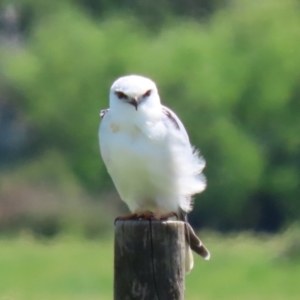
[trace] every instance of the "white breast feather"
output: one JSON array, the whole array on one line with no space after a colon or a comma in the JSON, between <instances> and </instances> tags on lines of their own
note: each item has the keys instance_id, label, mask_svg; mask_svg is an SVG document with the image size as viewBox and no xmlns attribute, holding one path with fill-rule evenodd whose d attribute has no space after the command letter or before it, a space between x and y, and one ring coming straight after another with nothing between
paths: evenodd
<instances>
[{"instance_id":1,"label":"white breast feather","mask_svg":"<svg viewBox=\"0 0 300 300\"><path fill-rule=\"evenodd\" d=\"M179 206L185 211L191 210L191 195L198 193L204 190L206 185L204 176L201 173L205 165L204 161L190 145L187 134L182 124L177 116L170 109L160 106L169 111L180 125L178 130L161 109L160 118L150 118L146 121L142 123L134 123L129 118L128 123L118 123L118 118L110 112L107 113L102 121L99 133L100 139L101 153L108 170L121 197L128 205L131 210L139 209L151 210L153 205L158 205L164 208L165 212L177 212Z\"/></svg>"}]
</instances>

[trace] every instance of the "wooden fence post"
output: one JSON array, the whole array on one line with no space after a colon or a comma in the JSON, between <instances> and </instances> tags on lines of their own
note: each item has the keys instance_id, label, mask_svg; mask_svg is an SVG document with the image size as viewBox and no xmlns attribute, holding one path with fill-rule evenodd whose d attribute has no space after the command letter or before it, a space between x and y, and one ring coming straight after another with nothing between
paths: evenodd
<instances>
[{"instance_id":1,"label":"wooden fence post","mask_svg":"<svg viewBox=\"0 0 300 300\"><path fill-rule=\"evenodd\" d=\"M159 221L135 220L133 221L116 221L115 228L114 293L114 300L184 300L185 255L185 244L184 223L179 221Z\"/></svg>"}]
</instances>

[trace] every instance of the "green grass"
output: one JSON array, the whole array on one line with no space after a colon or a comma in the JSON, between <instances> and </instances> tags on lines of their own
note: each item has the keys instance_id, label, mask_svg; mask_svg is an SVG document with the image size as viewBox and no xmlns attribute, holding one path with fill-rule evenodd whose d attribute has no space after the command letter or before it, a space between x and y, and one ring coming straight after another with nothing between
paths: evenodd
<instances>
[{"instance_id":1,"label":"green grass","mask_svg":"<svg viewBox=\"0 0 300 300\"><path fill-rule=\"evenodd\" d=\"M97 299L104 300L112 299L113 257L113 247L112 238L101 241L91 241L62 238L48 242L41 242L29 237L22 237L15 239L0 239L0 300L46 300L50 299L65 300L69 299L76 300L82 299L91 300ZM285 245L285 239L279 236L273 237L256 237L246 234L235 237L224 237L203 232L202 237L211 251L213 258L208 262L196 257L194 270L186 278L186 300L213 299L300 299L300 260L291 260L283 259L280 255L280 249Z\"/></svg>"}]
</instances>

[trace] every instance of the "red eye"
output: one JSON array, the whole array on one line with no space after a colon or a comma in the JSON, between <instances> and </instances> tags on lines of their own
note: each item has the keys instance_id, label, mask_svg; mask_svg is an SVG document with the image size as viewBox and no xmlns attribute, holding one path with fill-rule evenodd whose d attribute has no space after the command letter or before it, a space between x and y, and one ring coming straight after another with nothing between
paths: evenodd
<instances>
[{"instance_id":1,"label":"red eye","mask_svg":"<svg viewBox=\"0 0 300 300\"><path fill-rule=\"evenodd\" d=\"M149 90L142 96L145 97L149 97L151 93L151 90Z\"/></svg>"},{"instance_id":2,"label":"red eye","mask_svg":"<svg viewBox=\"0 0 300 300\"><path fill-rule=\"evenodd\" d=\"M122 92L118 91L115 92L115 93L119 99L127 99L127 95Z\"/></svg>"}]
</instances>

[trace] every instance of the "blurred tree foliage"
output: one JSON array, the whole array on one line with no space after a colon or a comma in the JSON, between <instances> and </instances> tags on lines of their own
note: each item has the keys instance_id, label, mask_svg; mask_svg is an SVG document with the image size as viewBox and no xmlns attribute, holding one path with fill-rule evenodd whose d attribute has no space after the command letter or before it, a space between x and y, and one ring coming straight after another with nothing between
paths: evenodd
<instances>
[{"instance_id":1,"label":"blurred tree foliage","mask_svg":"<svg viewBox=\"0 0 300 300\"><path fill-rule=\"evenodd\" d=\"M91 238L101 237L112 230L112 221L116 213L109 194L105 196L107 201L106 203L94 201L82 187L78 179L70 169L62 155L58 152L54 150L49 150L40 155L33 160L25 162L17 168L5 172L5 177L1 171L0 192L0 234L6 233L15 234L22 232L27 232L39 237L52 237L60 233L64 233Z\"/></svg>"},{"instance_id":2,"label":"blurred tree foliage","mask_svg":"<svg viewBox=\"0 0 300 300\"><path fill-rule=\"evenodd\" d=\"M21 96L19 103L39 136L35 151L40 152L53 148L61 152L83 185L87 188L99 192L113 188L99 155L97 136L100 109L108 107L108 90L112 82L119 76L133 73L145 75L157 82L163 102L176 111L186 126L193 144L200 148L207 161L206 173L208 180L208 190L195 198L195 209L191 216L194 224L222 230L251 228L269 230L275 230L286 223L299 218L300 212L300 151L300 83L300 18L298 1L289 0L231 1L227 7L216 11L204 24L191 19L169 18L156 34L145 27L136 15L140 8L136 4L129 8L135 13L127 14L120 1L87 1L101 16L103 7L108 10L120 2L120 9L117 15L94 20L80 6L84 1L77 0L77 5L64 1L50 7L49 1L35 1L38 13L24 47L13 53L7 53L3 56L5 75ZM165 11L183 16L201 16L192 8L196 1L187 1L184 6L182 1L163 2L143 1L142 16L150 15L148 25L161 13L167 18ZM210 12L219 1L202 1Z\"/></svg>"},{"instance_id":3,"label":"blurred tree foliage","mask_svg":"<svg viewBox=\"0 0 300 300\"><path fill-rule=\"evenodd\" d=\"M76 6L80 9L85 11L90 16L96 19L105 17L109 15L119 14L121 11L125 18L130 18L133 16L141 21L144 25L151 26L151 30L155 30L161 28L168 20L173 18L174 16L184 18L190 18L203 21L207 19L216 9L223 7L230 1L226 0L175 0L171 1L165 0L129 0L109 0L67 0L52 2L45 0L18 0L22 5L23 10L22 19L22 27L25 28L32 23L33 19L42 17L50 12L54 12L57 7L64 5L68 3ZM5 3L9 1L6 0L0 0L0 1Z\"/></svg>"}]
</instances>

